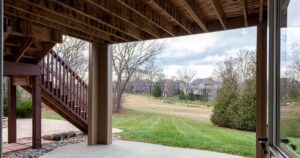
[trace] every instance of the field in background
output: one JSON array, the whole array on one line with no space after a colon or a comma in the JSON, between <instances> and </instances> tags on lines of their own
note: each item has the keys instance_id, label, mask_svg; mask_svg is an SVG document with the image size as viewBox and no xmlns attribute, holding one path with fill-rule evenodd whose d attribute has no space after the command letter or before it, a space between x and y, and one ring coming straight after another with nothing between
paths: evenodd
<instances>
[{"instance_id":1,"label":"field in background","mask_svg":"<svg viewBox=\"0 0 300 158\"><path fill-rule=\"evenodd\" d=\"M206 122L210 121L210 116L212 112L212 107L209 107L205 105L199 104L193 104L185 103L187 104L179 103L170 103L165 101L161 99L155 99L149 96L127 94L126 94L125 94L122 99L124 100L122 100L124 107L138 111L155 113L160 114L164 114L173 116L177 116L189 118L196 120L202 121L206 121Z\"/></svg>"}]
</instances>

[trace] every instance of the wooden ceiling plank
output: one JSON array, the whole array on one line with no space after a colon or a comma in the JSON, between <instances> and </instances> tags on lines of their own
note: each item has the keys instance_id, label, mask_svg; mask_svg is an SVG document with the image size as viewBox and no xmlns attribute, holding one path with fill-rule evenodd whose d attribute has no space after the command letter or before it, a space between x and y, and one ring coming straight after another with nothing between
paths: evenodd
<instances>
[{"instance_id":1,"label":"wooden ceiling plank","mask_svg":"<svg viewBox=\"0 0 300 158\"><path fill-rule=\"evenodd\" d=\"M64 34L89 41L105 42L107 40L104 40L94 35L88 34L77 29L72 27L68 27L57 22L54 22L37 15L32 13L25 10L19 9L21 8L16 8L5 3L4 8L5 6L5 14L11 16L23 19L31 22L36 23L53 28L62 32L64 32ZM19 36L21 36L23 35L16 32L12 32L12 34Z\"/></svg>"},{"instance_id":2,"label":"wooden ceiling plank","mask_svg":"<svg viewBox=\"0 0 300 158\"><path fill-rule=\"evenodd\" d=\"M214 8L217 15L221 24L222 25L224 30L228 29L227 28L227 24L228 26L226 18L222 10L219 0L210 0L213 7Z\"/></svg>"},{"instance_id":3,"label":"wooden ceiling plank","mask_svg":"<svg viewBox=\"0 0 300 158\"><path fill-rule=\"evenodd\" d=\"M172 17L172 18L176 23L178 25L183 29L189 34L193 34L192 28L192 24L179 10L173 3L168 0L152 0L158 7L170 17Z\"/></svg>"},{"instance_id":4,"label":"wooden ceiling plank","mask_svg":"<svg viewBox=\"0 0 300 158\"><path fill-rule=\"evenodd\" d=\"M182 0L181 2L184 7L192 17L198 25L204 32L208 32L208 30L203 20L203 16L199 14L196 10L200 10L199 9L198 7L197 9L194 3L196 1L188 0Z\"/></svg>"},{"instance_id":5,"label":"wooden ceiling plank","mask_svg":"<svg viewBox=\"0 0 300 158\"><path fill-rule=\"evenodd\" d=\"M243 14L245 23L245 26L248 27L248 12L246 0L240 0L241 5L243 10Z\"/></svg>"},{"instance_id":6,"label":"wooden ceiling plank","mask_svg":"<svg viewBox=\"0 0 300 158\"><path fill-rule=\"evenodd\" d=\"M15 8L6 4L5 4L4 8L6 17L7 16L10 16L15 17L29 21L33 23L36 23L53 28L62 32L66 35L72 36L74 37L88 41L93 41L103 43L108 43L108 41L102 39L96 36L84 33L85 32L80 32L80 31L73 28L67 27L56 22L54 22L36 15L26 11L22 10L19 9L21 8ZM25 35L13 31L11 34L18 36L23 36Z\"/></svg>"},{"instance_id":7,"label":"wooden ceiling plank","mask_svg":"<svg viewBox=\"0 0 300 158\"><path fill-rule=\"evenodd\" d=\"M72 10L71 15L76 14L77 13L83 16L90 18L93 22L97 22L106 25L102 27L107 27L109 32L109 30L118 30L120 34L125 34L129 36L135 40L143 40L143 35L140 30L136 28L129 25L127 25L121 22L121 21L111 17L109 14L99 11L99 9L95 8L95 6L91 4L86 1L78 0L79 1L69 0L51 0L53 1L57 4L59 4L65 8Z\"/></svg>"},{"instance_id":8,"label":"wooden ceiling plank","mask_svg":"<svg viewBox=\"0 0 300 158\"><path fill-rule=\"evenodd\" d=\"M162 34L161 30L156 26L147 20L143 19L144 18L137 14L136 14L131 10L119 3L111 0L86 0L90 3L93 4L99 8L100 8L115 17L129 24L146 32L155 38L158 38L163 35Z\"/></svg>"},{"instance_id":9,"label":"wooden ceiling plank","mask_svg":"<svg viewBox=\"0 0 300 158\"><path fill-rule=\"evenodd\" d=\"M19 61L22 57L32 44L34 41L34 39L32 38L25 38L22 42L22 43L19 49L14 58L15 63L16 62L20 62Z\"/></svg>"},{"instance_id":10,"label":"wooden ceiling plank","mask_svg":"<svg viewBox=\"0 0 300 158\"><path fill-rule=\"evenodd\" d=\"M165 19L161 17L158 13L151 8L149 7L145 7L145 4L140 2L140 0L130 0L132 1L124 0L113 0L117 2L118 2L131 10L142 17L146 20L155 25L169 34L169 35L174 36L176 35L175 29L171 26L173 25Z\"/></svg>"},{"instance_id":11,"label":"wooden ceiling plank","mask_svg":"<svg viewBox=\"0 0 300 158\"><path fill-rule=\"evenodd\" d=\"M79 18L75 16L71 19L66 15L67 11L59 8L55 8L55 3L54 3L50 1L46 5L43 1L39 1L40 3L36 2L34 3L31 1L25 1L27 5L23 4L27 9L26 10L30 11L28 7L32 8L33 12L47 19L55 22L59 22L61 25L65 25L66 27L70 26L79 31L83 31L88 34L95 35L104 39L110 42L115 42L112 38L116 38L124 42L129 40L125 38L127 37L118 36L112 31L105 29L99 29L102 27L96 24L98 23L93 23L88 20L84 18ZM70 14L72 12L68 12Z\"/></svg>"}]
</instances>

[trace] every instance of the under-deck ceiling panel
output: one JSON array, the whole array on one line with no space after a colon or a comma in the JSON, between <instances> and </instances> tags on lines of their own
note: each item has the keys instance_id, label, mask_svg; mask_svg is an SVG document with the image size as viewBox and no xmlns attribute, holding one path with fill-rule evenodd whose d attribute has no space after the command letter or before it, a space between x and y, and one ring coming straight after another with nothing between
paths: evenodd
<instances>
[{"instance_id":1,"label":"under-deck ceiling panel","mask_svg":"<svg viewBox=\"0 0 300 158\"><path fill-rule=\"evenodd\" d=\"M116 43L154 39L186 35L237 28L241 28L251 26L258 24L262 12L266 12L266 0L4 0L4 5L5 16L15 20L20 19L32 23L39 24L67 35L90 41L95 41L103 43Z\"/></svg>"}]
</instances>

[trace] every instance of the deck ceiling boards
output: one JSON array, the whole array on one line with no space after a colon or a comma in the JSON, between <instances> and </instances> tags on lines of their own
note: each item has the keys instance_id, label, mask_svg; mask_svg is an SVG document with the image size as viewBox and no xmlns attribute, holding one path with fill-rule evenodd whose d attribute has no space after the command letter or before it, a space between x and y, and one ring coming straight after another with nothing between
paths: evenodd
<instances>
[{"instance_id":1,"label":"deck ceiling boards","mask_svg":"<svg viewBox=\"0 0 300 158\"><path fill-rule=\"evenodd\" d=\"M258 24L259 18L261 0L4 0L4 10L5 16L14 19L20 19L48 27L56 30L64 34L85 40L103 43L116 43L145 40L194 34L206 32L217 31L252 26ZM266 12L266 0L264 0L263 12Z\"/></svg>"}]
</instances>

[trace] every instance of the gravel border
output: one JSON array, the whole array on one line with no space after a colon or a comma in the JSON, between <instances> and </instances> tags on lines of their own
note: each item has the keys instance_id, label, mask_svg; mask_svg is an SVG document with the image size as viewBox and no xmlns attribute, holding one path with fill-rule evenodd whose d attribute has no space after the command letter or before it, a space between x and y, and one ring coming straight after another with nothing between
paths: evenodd
<instances>
[{"instance_id":1,"label":"gravel border","mask_svg":"<svg viewBox=\"0 0 300 158\"><path fill-rule=\"evenodd\" d=\"M59 141L55 141L51 143L45 144L42 145L42 148L38 149L34 149L30 148L29 149L21 150L15 152L11 152L3 154L3 157L6 158L36 158L41 156L51 151L56 148L61 147L68 145L73 144L84 142L87 142L87 135L85 135L82 133L78 133L77 132L76 137L69 138ZM122 139L121 138L120 135L116 134L113 134L113 141ZM18 140L18 141L27 140L25 139L27 138L23 139Z\"/></svg>"}]
</instances>

